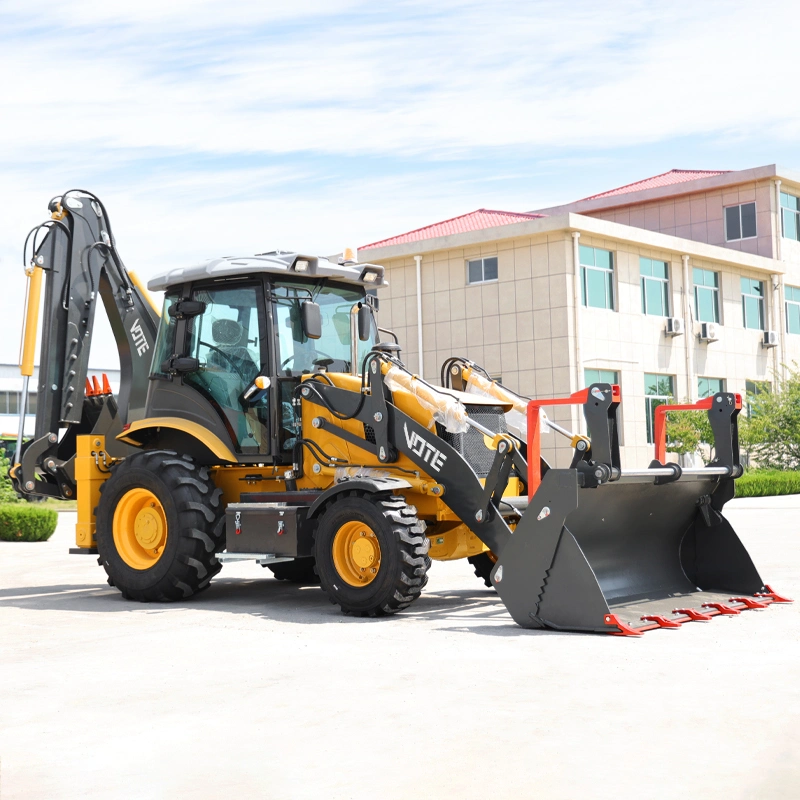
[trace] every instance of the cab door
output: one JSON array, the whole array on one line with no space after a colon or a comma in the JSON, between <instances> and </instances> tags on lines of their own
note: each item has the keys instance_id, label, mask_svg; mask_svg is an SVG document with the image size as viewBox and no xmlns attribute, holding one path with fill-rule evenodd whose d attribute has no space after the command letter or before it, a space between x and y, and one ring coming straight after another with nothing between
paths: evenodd
<instances>
[{"instance_id":1,"label":"cab door","mask_svg":"<svg viewBox=\"0 0 800 800\"><path fill-rule=\"evenodd\" d=\"M201 369L184 377L184 381L206 397L222 418L239 454L271 455L269 393L260 393L260 398L252 403L244 398L244 392L259 374L269 375L267 356L263 347L266 337L264 294L261 283L238 283L233 285L192 288L191 298L205 304L205 310L190 320L187 327L187 355L198 359Z\"/></svg>"}]
</instances>

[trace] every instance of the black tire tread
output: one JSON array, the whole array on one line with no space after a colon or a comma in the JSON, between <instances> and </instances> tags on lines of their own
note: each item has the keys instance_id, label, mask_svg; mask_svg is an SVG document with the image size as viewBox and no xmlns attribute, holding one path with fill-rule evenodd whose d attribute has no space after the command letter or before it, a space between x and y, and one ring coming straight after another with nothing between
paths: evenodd
<instances>
[{"instance_id":1,"label":"black tire tread","mask_svg":"<svg viewBox=\"0 0 800 800\"><path fill-rule=\"evenodd\" d=\"M407 505L405 498L400 495L366 496L390 524L395 543L399 552L401 567L394 585L382 603L367 610L353 607L331 597L331 601L340 605L342 612L348 615L364 617L381 617L391 615L403 610L419 597L428 580L427 572L431 562L427 554L431 543L425 534L426 524L417 518L417 509L413 506ZM337 501L346 497L366 497L360 493L353 492L340 494L322 513L326 513Z\"/></svg>"},{"instance_id":2,"label":"black tire tread","mask_svg":"<svg viewBox=\"0 0 800 800\"><path fill-rule=\"evenodd\" d=\"M495 589L490 578L490 574L496 563L492 558L485 552L468 558L468 562L473 566L475 575L484 582L485 586Z\"/></svg>"},{"instance_id":3,"label":"black tire tread","mask_svg":"<svg viewBox=\"0 0 800 800\"><path fill-rule=\"evenodd\" d=\"M101 501L95 512L98 522L98 537L99 561L107 573L110 585L116 586L125 598L142 602L168 602L185 599L206 588L222 566L215 554L224 548L225 530L224 508L220 504L221 491L212 481L206 468L198 465L188 456L179 456L176 452L167 450L152 450L131 455L115 467L112 475L101 487ZM103 501L103 492L108 496L120 477L135 470L143 470L157 476L173 498L178 524L170 528L168 536L179 536L179 542L166 572L150 586L136 588L126 581L125 569L118 569L106 550L114 547L112 535L100 531L101 518L113 519L113 508L107 508Z\"/></svg>"}]
</instances>

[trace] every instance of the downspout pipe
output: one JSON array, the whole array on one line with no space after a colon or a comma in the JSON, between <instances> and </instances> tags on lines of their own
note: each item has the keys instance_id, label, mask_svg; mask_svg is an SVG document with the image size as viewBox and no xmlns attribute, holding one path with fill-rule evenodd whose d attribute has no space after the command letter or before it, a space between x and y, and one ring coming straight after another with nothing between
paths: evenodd
<instances>
[{"instance_id":1,"label":"downspout pipe","mask_svg":"<svg viewBox=\"0 0 800 800\"><path fill-rule=\"evenodd\" d=\"M414 257L416 264L416 295L417 317L417 333L418 355L418 376L424 379L423 354L423 338L422 315L422 297L421 274L421 269L422 255L415 255Z\"/></svg>"},{"instance_id":2,"label":"downspout pipe","mask_svg":"<svg viewBox=\"0 0 800 800\"><path fill-rule=\"evenodd\" d=\"M783 276L779 274L771 274L772 294L772 324L778 329L779 345L775 350L773 367L776 375L780 374L782 378L786 379L784 357L786 344L785 337L786 331L784 287Z\"/></svg>"},{"instance_id":3,"label":"downspout pipe","mask_svg":"<svg viewBox=\"0 0 800 800\"><path fill-rule=\"evenodd\" d=\"M572 391L578 391L585 384L582 353L581 348L581 322L580 281L581 283L579 241L581 234L576 231L571 232L572 239L573 261L574 271L573 290L574 328L575 350L575 383ZM581 417L579 413L576 430L577 432L581 426Z\"/></svg>"},{"instance_id":4,"label":"downspout pipe","mask_svg":"<svg viewBox=\"0 0 800 800\"><path fill-rule=\"evenodd\" d=\"M695 338L693 320L689 262L691 257L685 254L681 256L683 277L683 302L684 322L686 331L685 337L687 372L687 393L691 403L697 401L697 386L694 371L694 352Z\"/></svg>"},{"instance_id":5,"label":"downspout pipe","mask_svg":"<svg viewBox=\"0 0 800 800\"><path fill-rule=\"evenodd\" d=\"M781 187L781 180L777 178L774 182L775 186L776 212L777 219L776 230L776 237L775 258L778 260L782 260L782 214L780 201Z\"/></svg>"}]
</instances>

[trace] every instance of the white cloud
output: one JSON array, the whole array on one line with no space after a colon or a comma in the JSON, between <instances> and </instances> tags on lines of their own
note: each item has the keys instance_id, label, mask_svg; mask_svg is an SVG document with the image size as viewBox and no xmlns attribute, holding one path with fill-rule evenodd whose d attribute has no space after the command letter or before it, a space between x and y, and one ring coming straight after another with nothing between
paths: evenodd
<instances>
[{"instance_id":1,"label":"white cloud","mask_svg":"<svg viewBox=\"0 0 800 800\"><path fill-rule=\"evenodd\" d=\"M523 210L567 199L562 179L556 197L540 194L557 180L514 177L533 172L530 153L540 153L545 171L557 164L586 165L603 159L603 150L697 135L745 141L793 139L800 131L800 106L794 101L793 64L800 7L796 2L721 2L655 4L650 2L408 2L378 4L361 1L225 2L218 0L144 0L134 3L21 1L0 6L0 181L4 209L0 235L0 270L9 287L6 326L13 332L21 314L20 251L25 232L44 215L48 198L76 185L95 191L108 206L124 261L146 276L171 266L222 253L253 252L277 246L329 253L348 244L361 244L483 206ZM0 361L16 357L16 342L0 342ZM461 176L449 169L458 160Z\"/></svg>"}]
</instances>

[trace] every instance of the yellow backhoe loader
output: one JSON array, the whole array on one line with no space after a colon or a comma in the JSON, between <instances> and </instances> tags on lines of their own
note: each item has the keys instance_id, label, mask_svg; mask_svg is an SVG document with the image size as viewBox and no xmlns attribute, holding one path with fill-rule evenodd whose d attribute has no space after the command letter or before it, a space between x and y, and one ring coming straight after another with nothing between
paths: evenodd
<instances>
[{"instance_id":1,"label":"yellow backhoe loader","mask_svg":"<svg viewBox=\"0 0 800 800\"><path fill-rule=\"evenodd\" d=\"M705 469L683 469L660 458L643 471L621 469L617 430L619 387L599 383L568 398L529 400L490 380L478 365L457 357L444 364L441 387L422 380L405 368L395 336L377 326L377 289L385 284L382 266L278 251L173 269L149 281L149 289L165 292L162 310L155 309L146 290L120 260L104 205L90 192L75 189L50 201L50 219L30 232L23 255L29 282L22 365L26 394L33 366L43 279L46 275L35 437L23 443L20 431L11 477L21 494L78 499L75 553L97 554L111 584L132 601L168 601L186 598L206 588L226 561L255 561L286 581L315 582L348 614L380 616L403 610L422 593L431 561L467 558L521 626L631 635L786 600L765 585L721 510L741 473L736 425L741 399L727 392L714 396L708 410L716 438L716 460ZM116 397L106 383L86 381L97 297L103 300L120 353L121 385ZM550 468L539 455L539 434L544 423L568 438L574 456L568 469ZM566 403L582 404L592 440L545 421L544 407Z\"/></svg>"}]
</instances>

